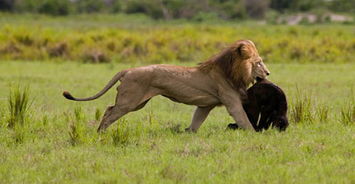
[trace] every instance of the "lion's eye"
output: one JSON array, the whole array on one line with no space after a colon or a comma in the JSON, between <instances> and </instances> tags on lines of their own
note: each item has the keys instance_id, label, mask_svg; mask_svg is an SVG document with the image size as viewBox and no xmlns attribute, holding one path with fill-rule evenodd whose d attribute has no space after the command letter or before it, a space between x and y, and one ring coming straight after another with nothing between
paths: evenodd
<instances>
[{"instance_id":1,"label":"lion's eye","mask_svg":"<svg viewBox=\"0 0 355 184\"><path fill-rule=\"evenodd\" d=\"M261 67L261 63L259 61L257 64L258 67Z\"/></svg>"}]
</instances>

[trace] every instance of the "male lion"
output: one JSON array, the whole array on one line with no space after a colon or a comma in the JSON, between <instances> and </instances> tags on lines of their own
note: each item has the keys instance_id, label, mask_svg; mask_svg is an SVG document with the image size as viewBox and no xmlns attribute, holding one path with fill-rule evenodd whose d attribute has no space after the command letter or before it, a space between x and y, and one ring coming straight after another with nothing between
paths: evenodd
<instances>
[{"instance_id":1,"label":"male lion","mask_svg":"<svg viewBox=\"0 0 355 184\"><path fill-rule=\"evenodd\" d=\"M98 93L92 97L84 98L75 98L68 92L63 92L64 97L70 100L81 101L87 101L96 99L106 93L118 80L122 82L117 89L118 90L115 105L108 107L99 126L98 131L104 130L114 122L126 114L141 109L154 96L161 95L170 99L173 101L197 106L193 116L191 125L185 130L196 132L213 108L219 105L224 105L230 114L241 128L254 130L242 106L242 98L249 84L253 82L257 77L264 78L270 73L262 61L253 42L248 40L239 40L231 45L215 56L195 67L188 67L168 65L163 64L146 66L128 69L117 73L105 87Z\"/></svg>"},{"instance_id":2,"label":"male lion","mask_svg":"<svg viewBox=\"0 0 355 184\"><path fill-rule=\"evenodd\" d=\"M281 131L285 131L289 124L287 116L287 103L286 96L281 88L266 79L261 79L257 78L257 83L255 84L247 90L248 99L243 102L243 107L246 112L249 119L255 130L258 131L267 130L271 126L276 128ZM228 128L237 129L238 125L234 123L228 124ZM260 114L260 119L258 118Z\"/></svg>"}]
</instances>

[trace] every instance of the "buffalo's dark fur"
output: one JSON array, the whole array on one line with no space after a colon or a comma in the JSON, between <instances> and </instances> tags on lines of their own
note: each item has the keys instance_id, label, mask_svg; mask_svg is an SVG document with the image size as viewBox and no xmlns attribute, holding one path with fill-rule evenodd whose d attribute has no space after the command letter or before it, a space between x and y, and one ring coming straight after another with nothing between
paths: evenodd
<instances>
[{"instance_id":1,"label":"buffalo's dark fur","mask_svg":"<svg viewBox=\"0 0 355 184\"><path fill-rule=\"evenodd\" d=\"M281 131L285 131L288 126L287 109L287 102L286 97L283 91L277 86L271 82L265 79L258 79L256 84L255 84L247 90L248 99L243 102L243 107L246 112L251 123L256 131L267 130L271 126L277 128ZM228 128L234 129L238 128L237 124L233 123L228 125ZM258 121L260 114L260 119L258 123Z\"/></svg>"}]
</instances>

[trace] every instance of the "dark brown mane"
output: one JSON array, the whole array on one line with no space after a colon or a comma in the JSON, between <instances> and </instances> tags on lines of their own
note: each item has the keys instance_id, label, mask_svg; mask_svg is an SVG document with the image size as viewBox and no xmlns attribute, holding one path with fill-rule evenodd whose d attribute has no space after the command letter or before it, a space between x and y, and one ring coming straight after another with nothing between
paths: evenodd
<instances>
[{"instance_id":1,"label":"dark brown mane","mask_svg":"<svg viewBox=\"0 0 355 184\"><path fill-rule=\"evenodd\" d=\"M234 44L226 48L216 55L210 58L206 61L199 64L198 68L203 72L208 72L212 70L212 69L219 68L220 70L236 89L241 89L243 90L239 92L245 92L248 85L248 81L244 80L246 76L243 75L248 75L248 74L245 70L247 69L246 68L243 63L242 60L240 53L238 53L237 44Z\"/></svg>"},{"instance_id":2,"label":"dark brown mane","mask_svg":"<svg viewBox=\"0 0 355 184\"><path fill-rule=\"evenodd\" d=\"M201 71L207 72L211 70L213 68L222 64L223 63L230 63L232 58L230 57L232 57L229 46L228 48L226 48L219 53L213 56L206 61L198 64L200 65L198 66Z\"/></svg>"}]
</instances>

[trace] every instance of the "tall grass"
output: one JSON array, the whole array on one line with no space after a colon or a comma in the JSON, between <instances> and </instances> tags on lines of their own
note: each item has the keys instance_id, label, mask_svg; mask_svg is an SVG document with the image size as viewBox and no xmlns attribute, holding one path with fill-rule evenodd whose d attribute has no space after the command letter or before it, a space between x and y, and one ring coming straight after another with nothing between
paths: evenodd
<instances>
[{"instance_id":1,"label":"tall grass","mask_svg":"<svg viewBox=\"0 0 355 184\"><path fill-rule=\"evenodd\" d=\"M86 126L90 121L88 123L83 110L81 107L75 107L72 113L65 113L67 121L70 123L68 132L69 138L69 143L73 146L84 144L88 144L97 143L106 145L111 144L115 146L126 146L131 140L131 132L133 136L138 136L138 130L130 131L127 125L129 123L122 117L117 123L117 127L115 130L113 127L105 132L99 134L91 127ZM96 110L95 116L96 122L100 116L101 112L102 111Z\"/></svg>"},{"instance_id":2,"label":"tall grass","mask_svg":"<svg viewBox=\"0 0 355 184\"><path fill-rule=\"evenodd\" d=\"M5 119L4 109L3 111L2 105L0 102L0 128L3 127L6 121L7 120L3 120Z\"/></svg>"},{"instance_id":3,"label":"tall grass","mask_svg":"<svg viewBox=\"0 0 355 184\"><path fill-rule=\"evenodd\" d=\"M9 128L13 128L18 125L24 125L28 114L29 109L31 105L30 100L29 87L21 88L18 86L11 88L9 93L8 102L8 107L9 115L7 123Z\"/></svg>"},{"instance_id":4,"label":"tall grass","mask_svg":"<svg viewBox=\"0 0 355 184\"><path fill-rule=\"evenodd\" d=\"M324 123L328 120L330 119L331 114L330 107L326 105L318 104L315 106L312 102L311 97L308 96L304 94L299 94L301 93L297 92L296 101L295 103L291 105L291 111L290 116L292 121L296 123L309 123L320 122ZM344 105L340 110L340 114L339 121L344 124L347 125L353 125L355 122L355 104L352 96L348 105Z\"/></svg>"},{"instance_id":5,"label":"tall grass","mask_svg":"<svg viewBox=\"0 0 355 184\"><path fill-rule=\"evenodd\" d=\"M330 109L328 106L324 105L319 105L317 108L316 113L318 117L318 119L320 122L324 122L328 120L329 119L329 115Z\"/></svg>"},{"instance_id":6,"label":"tall grass","mask_svg":"<svg viewBox=\"0 0 355 184\"><path fill-rule=\"evenodd\" d=\"M314 116L312 108L312 103L311 98L305 95L302 95L298 94L297 98L296 96L296 101L294 105L292 106L291 111L291 119L296 123L303 123L305 122L310 123L314 122Z\"/></svg>"},{"instance_id":7,"label":"tall grass","mask_svg":"<svg viewBox=\"0 0 355 184\"><path fill-rule=\"evenodd\" d=\"M43 126L47 126L48 124L49 118L47 114L44 114L42 118L41 122Z\"/></svg>"},{"instance_id":8,"label":"tall grass","mask_svg":"<svg viewBox=\"0 0 355 184\"><path fill-rule=\"evenodd\" d=\"M341 115L340 118L341 123L345 124L346 125L351 125L355 124L355 104L351 104L347 106L342 108L340 114Z\"/></svg>"},{"instance_id":9,"label":"tall grass","mask_svg":"<svg viewBox=\"0 0 355 184\"><path fill-rule=\"evenodd\" d=\"M74 110L74 117L72 117L69 115L67 119L70 121L69 130L69 140L70 144L74 146L79 144L85 142L85 136L84 138L85 132L84 132L85 130L83 124L84 119L85 117L82 111L82 108L80 107L76 107Z\"/></svg>"},{"instance_id":10,"label":"tall grass","mask_svg":"<svg viewBox=\"0 0 355 184\"><path fill-rule=\"evenodd\" d=\"M124 146L128 144L130 136L130 132L127 126L127 121L123 118L121 118L118 122L117 129L111 134L112 140L113 145L118 146Z\"/></svg>"},{"instance_id":11,"label":"tall grass","mask_svg":"<svg viewBox=\"0 0 355 184\"><path fill-rule=\"evenodd\" d=\"M102 113L100 109L96 108L95 115L95 120L98 121L101 119Z\"/></svg>"}]
</instances>

